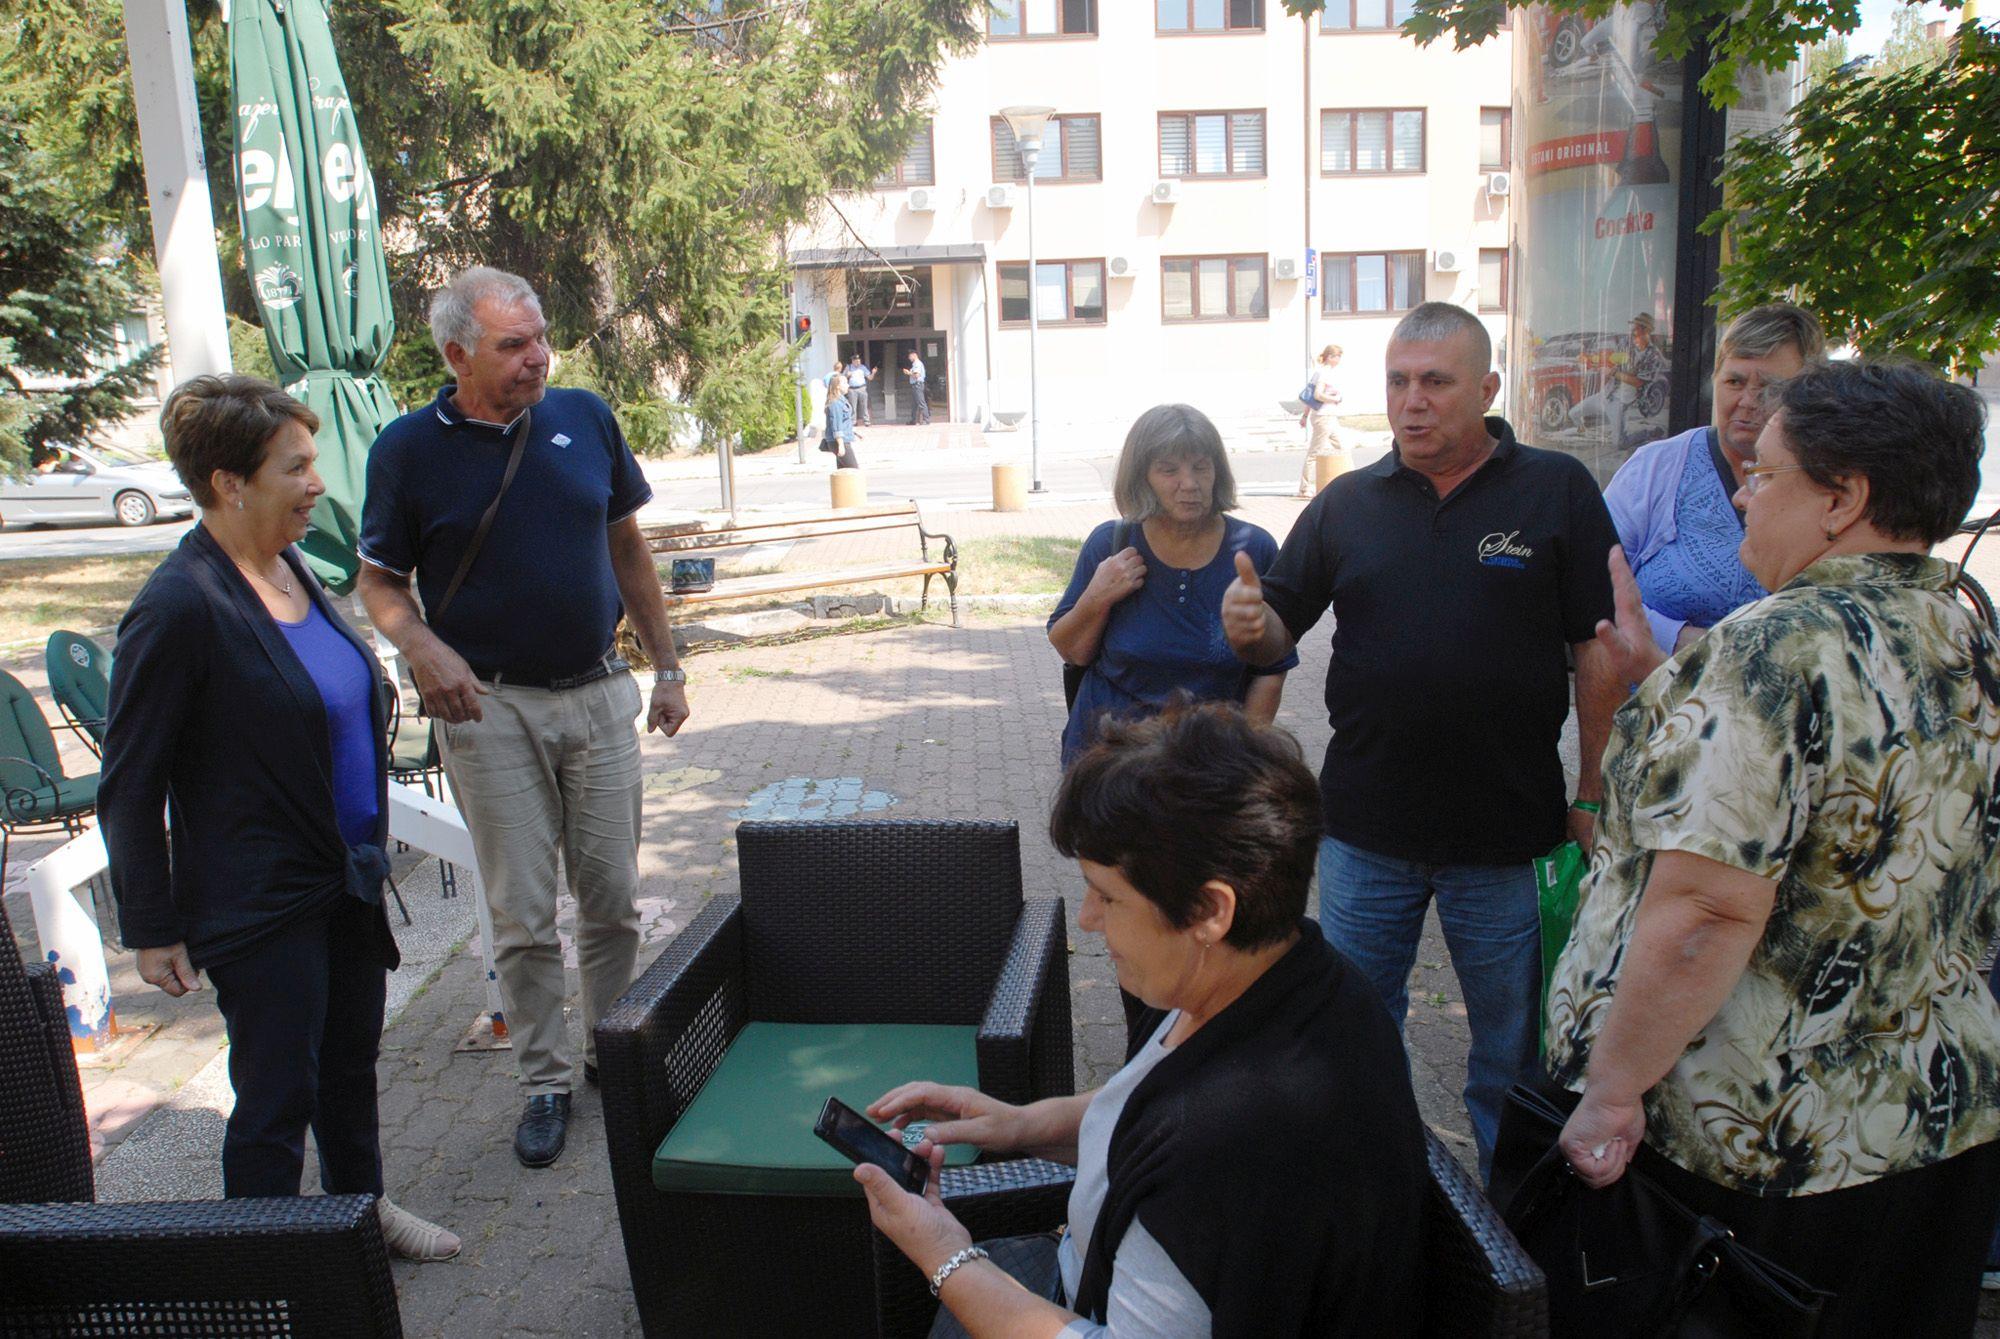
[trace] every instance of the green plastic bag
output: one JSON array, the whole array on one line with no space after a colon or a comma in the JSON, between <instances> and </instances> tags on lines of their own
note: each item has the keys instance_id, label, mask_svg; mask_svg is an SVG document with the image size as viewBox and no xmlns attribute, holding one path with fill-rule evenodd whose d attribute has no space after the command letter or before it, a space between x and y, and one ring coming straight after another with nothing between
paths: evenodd
<instances>
[{"instance_id":1,"label":"green plastic bag","mask_svg":"<svg viewBox=\"0 0 2000 1339\"><path fill-rule=\"evenodd\" d=\"M1555 963L1567 943L1576 914L1581 881L1589 863L1577 842L1565 841L1547 856L1532 861L1537 884L1541 945L1542 981L1538 1018L1545 1019L1548 989ZM1546 1028L1538 1026L1538 1053L1546 1053Z\"/></svg>"}]
</instances>

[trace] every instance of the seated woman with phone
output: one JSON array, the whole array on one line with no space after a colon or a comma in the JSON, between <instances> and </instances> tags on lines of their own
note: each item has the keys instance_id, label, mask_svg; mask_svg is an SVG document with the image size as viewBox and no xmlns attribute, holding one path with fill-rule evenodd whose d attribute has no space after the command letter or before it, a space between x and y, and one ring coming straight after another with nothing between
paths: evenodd
<instances>
[{"instance_id":1,"label":"seated woman with phone","mask_svg":"<svg viewBox=\"0 0 2000 1339\"><path fill-rule=\"evenodd\" d=\"M1401 1041L1377 995L1304 914L1321 827L1317 785L1289 734L1251 724L1234 704L1177 705L1154 719L1106 722L1102 736L1068 771L1054 805L1050 836L1085 876L1080 928L1103 936L1120 985L1144 1001L1127 1064L1097 1092L1013 1107L969 1088L912 1082L883 1095L866 1113L899 1129L918 1119L933 1122L917 1150L931 1165L921 1195L903 1188L877 1164L856 1167L874 1222L931 1280L943 1303L935 1336L1269 1336L1406 1333L1420 1313L1415 1293L1426 1179L1425 1147ZM1077 1167L1066 1230L1056 1235L975 1244L938 1196L944 1144L1068 1161Z\"/></svg>"}]
</instances>

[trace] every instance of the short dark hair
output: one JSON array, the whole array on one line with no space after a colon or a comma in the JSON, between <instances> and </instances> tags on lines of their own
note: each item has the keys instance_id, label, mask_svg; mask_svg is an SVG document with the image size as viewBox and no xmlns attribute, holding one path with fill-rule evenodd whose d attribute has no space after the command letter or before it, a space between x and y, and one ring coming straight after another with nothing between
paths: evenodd
<instances>
[{"instance_id":1,"label":"short dark hair","mask_svg":"<svg viewBox=\"0 0 2000 1339\"><path fill-rule=\"evenodd\" d=\"M1234 481L1221 435L1211 420L1201 411L1186 404L1164 404L1146 410L1133 422L1123 446L1114 477L1114 501L1121 517L1136 524L1160 513L1161 507L1148 479L1151 466L1161 460L1208 459L1214 467L1214 481L1211 504L1214 515L1238 506Z\"/></svg>"},{"instance_id":2,"label":"short dark hair","mask_svg":"<svg viewBox=\"0 0 2000 1339\"><path fill-rule=\"evenodd\" d=\"M1207 911L1203 885L1217 879L1235 889L1238 907L1225 943L1244 951L1283 941L1304 914L1322 829L1318 786L1293 737L1274 727L1252 725L1235 703L1194 703L1184 698L1150 719L1105 722L1098 742L1075 761L1062 781L1050 820L1051 841L1064 856L1115 867L1177 928L1187 928Z\"/></svg>"},{"instance_id":3,"label":"short dark hair","mask_svg":"<svg viewBox=\"0 0 2000 1339\"><path fill-rule=\"evenodd\" d=\"M214 507L218 501L211 480L217 469L248 479L262 464L270 443L287 421L298 423L316 435L321 423L314 411L273 384L260 378L237 374L196 376L172 391L162 408L160 422L167 455L198 506Z\"/></svg>"},{"instance_id":4,"label":"short dark hair","mask_svg":"<svg viewBox=\"0 0 2000 1339\"><path fill-rule=\"evenodd\" d=\"M1786 381L1775 392L1780 431L1809 479L1824 488L1859 474L1870 483L1866 518L1889 538L1935 544L1953 535L1977 497L1986 410L1978 395L1918 363L1904 360L1855 360L1812 365Z\"/></svg>"}]
</instances>

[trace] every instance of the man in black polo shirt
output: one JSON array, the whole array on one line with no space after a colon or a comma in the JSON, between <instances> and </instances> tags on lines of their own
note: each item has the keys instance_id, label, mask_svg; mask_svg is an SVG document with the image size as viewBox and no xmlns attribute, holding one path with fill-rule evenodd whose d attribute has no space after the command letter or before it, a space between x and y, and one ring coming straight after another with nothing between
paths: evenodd
<instances>
[{"instance_id":1,"label":"man in black polo shirt","mask_svg":"<svg viewBox=\"0 0 2000 1339\"><path fill-rule=\"evenodd\" d=\"M1535 1060L1540 966L1537 894L1531 863L1570 835L1588 848L1610 715L1623 695L1593 630L1613 609L1606 557L1617 537L1593 478L1575 458L1519 445L1505 420L1484 416L1498 389L1488 333L1475 317L1450 303L1425 303L1398 324L1387 352L1388 407L1396 445L1381 463L1338 477L1305 509L1263 581L1241 567L1223 602L1224 631L1239 656L1255 666L1277 661L1331 608L1337 618L1325 696L1333 731L1321 774L1325 831L1320 854L1321 921L1329 940L1367 973L1400 1023L1426 908L1434 896L1467 1008L1472 1038L1465 1095L1486 1176L1506 1088ZM1571 704L1564 644L1575 653L1582 758L1577 803L1567 814L1558 742Z\"/></svg>"},{"instance_id":2,"label":"man in black polo shirt","mask_svg":"<svg viewBox=\"0 0 2000 1339\"><path fill-rule=\"evenodd\" d=\"M433 338L456 377L430 404L390 423L371 449L361 536L359 589L375 626L401 650L433 719L453 792L472 838L492 919L499 988L527 1105L515 1134L515 1153L529 1167L551 1164L564 1146L573 1077L564 1026L564 963L556 925L558 851L574 898L587 1079L594 1078L591 1031L633 979L639 938L636 898L642 787L635 719L643 705L627 663L615 654L613 634L625 614L658 670L646 715L649 728L674 734L689 714L658 577L635 515L652 494L606 403L586 391L546 387L551 353L538 298L524 280L497 270L474 266L434 296L430 316ZM524 414L527 428L517 471L455 594L449 589L503 480ZM411 593L413 575L429 621Z\"/></svg>"}]
</instances>

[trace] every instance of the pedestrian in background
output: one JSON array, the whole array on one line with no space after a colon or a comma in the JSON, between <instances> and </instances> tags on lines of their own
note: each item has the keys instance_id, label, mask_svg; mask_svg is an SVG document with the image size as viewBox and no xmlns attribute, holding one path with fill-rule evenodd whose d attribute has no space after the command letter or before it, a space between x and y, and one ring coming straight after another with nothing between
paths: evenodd
<instances>
[{"instance_id":1,"label":"pedestrian in background","mask_svg":"<svg viewBox=\"0 0 2000 1339\"><path fill-rule=\"evenodd\" d=\"M1231 651L1221 633L1220 604L1242 554L1256 571L1267 570L1279 550L1274 538L1259 526L1225 514L1237 505L1234 481L1219 432L1208 418L1192 406L1169 404L1144 411L1128 433L1117 467L1113 492L1120 519L1099 524L1082 544L1071 579L1047 625L1050 642L1070 665L1087 666L1061 740L1064 767L1095 739L1104 718L1151 715L1177 695L1242 703L1253 722L1268 725L1277 713L1286 674L1298 661L1292 654L1266 667L1247 667Z\"/></svg>"},{"instance_id":2,"label":"pedestrian in background","mask_svg":"<svg viewBox=\"0 0 2000 1339\"><path fill-rule=\"evenodd\" d=\"M139 977L175 998L201 988L197 972L207 971L226 1027L234 1101L220 1152L226 1198L296 1196L301 1190L306 1130L312 1129L325 1193L375 1195L385 1241L401 1257L437 1261L459 1253L459 1238L393 1204L384 1194L376 1074L388 974L401 960L381 899L387 870L387 743L379 664L330 602L295 548L325 487L314 469L319 418L307 406L260 378L199 376L178 387L164 405L160 422L168 456L201 512L198 522L143 586L118 628L118 671L111 683L98 807L124 944L136 950Z\"/></svg>"},{"instance_id":3,"label":"pedestrian in background","mask_svg":"<svg viewBox=\"0 0 2000 1339\"><path fill-rule=\"evenodd\" d=\"M873 426L867 390L869 382L875 377L877 370L865 366L858 348L852 351L844 373L848 388L849 404L858 425Z\"/></svg>"},{"instance_id":4,"label":"pedestrian in background","mask_svg":"<svg viewBox=\"0 0 2000 1339\"><path fill-rule=\"evenodd\" d=\"M859 469L858 459L853 450L854 433L853 416L846 396L830 390L825 411L825 427L821 450L835 454L835 468ZM834 384L839 385L839 373Z\"/></svg>"},{"instance_id":5,"label":"pedestrian in background","mask_svg":"<svg viewBox=\"0 0 2000 1339\"><path fill-rule=\"evenodd\" d=\"M1604 493L1626 557L1640 586L1654 639L1668 655L1686 646L1729 612L1766 594L1737 555L1744 537L1744 521L1733 500L1745 482L1745 467L1756 460L1756 443L1767 417L1765 392L1823 355L1825 339L1813 314L1787 303L1756 307L1733 320L1719 339L1712 379L1712 424L1642 446L1621 466Z\"/></svg>"},{"instance_id":6,"label":"pedestrian in background","mask_svg":"<svg viewBox=\"0 0 2000 1339\"><path fill-rule=\"evenodd\" d=\"M1845 362L1808 369L1787 382L1746 473L1743 561L1772 594L1725 617L1690 649L1663 664L1629 573L1621 572L1618 619L1600 634L1625 678L1642 679L1605 754L1601 841L1548 996L1548 1095L1574 1108L1560 1136L1561 1154L1591 1188L1619 1180L1643 1142L1651 1180L1747 1247L1831 1294L1816 1335L1970 1334L2000 1186L2000 1011L1977 966L1994 937L2000 874L1994 779L2000 772L2000 644L1954 597L1955 565L1928 555L1960 523L1978 490L1984 411L1976 394L1912 364ZM1504 1181L1517 1178L1511 1117Z\"/></svg>"},{"instance_id":7,"label":"pedestrian in background","mask_svg":"<svg viewBox=\"0 0 2000 1339\"><path fill-rule=\"evenodd\" d=\"M908 382L912 397L910 425L928 424L931 420L930 409L927 396L927 369L917 351L913 348L908 355L908 364L903 372Z\"/></svg>"},{"instance_id":8,"label":"pedestrian in background","mask_svg":"<svg viewBox=\"0 0 2000 1339\"><path fill-rule=\"evenodd\" d=\"M358 586L373 624L403 653L436 728L452 791L471 835L491 912L499 986L526 1104L513 1141L517 1158L531 1168L553 1163L565 1146L574 1077L566 1031L564 952L556 929L558 856L575 904L586 1081L595 1081L594 1027L633 980L639 939L637 854L643 794L635 716L673 736L689 714L657 571L636 516L652 495L608 405L587 390L547 388L550 351L539 298L521 277L473 266L434 295L430 332L453 376L431 404L392 421L370 450ZM657 670L648 704L614 644L621 617L627 617Z\"/></svg>"},{"instance_id":9,"label":"pedestrian in background","mask_svg":"<svg viewBox=\"0 0 2000 1339\"><path fill-rule=\"evenodd\" d=\"M1338 463L1337 473L1347 469L1347 450L1341 438L1337 409L1343 398L1334 375L1343 355L1341 346L1329 343L1322 351L1313 368L1309 383L1315 400L1301 417L1301 426L1309 426L1309 440L1297 491L1299 498L1311 498L1318 490L1315 462L1321 456L1334 456Z\"/></svg>"},{"instance_id":10,"label":"pedestrian in background","mask_svg":"<svg viewBox=\"0 0 2000 1339\"><path fill-rule=\"evenodd\" d=\"M1397 325L1385 356L1393 450L1379 463L1338 477L1305 508L1268 573L1241 559L1221 611L1228 642L1249 665L1277 665L1329 608L1336 618L1325 696L1333 733L1320 774L1325 832L1319 853L1320 915L1328 940L1367 974L1400 1025L1427 907L1435 898L1472 1033L1465 1090L1483 1177L1488 1176L1503 1098L1536 1057L1541 942L1534 861L1569 837L1588 849L1610 713L1624 694L1593 631L1612 608L1606 559L1616 537L1594 479L1574 456L1519 445L1505 420L1484 415L1500 388L1487 329L1460 306L1423 303ZM1567 804L1559 745L1571 705L1568 654L1574 653L1581 767L1574 808Z\"/></svg>"}]
</instances>

